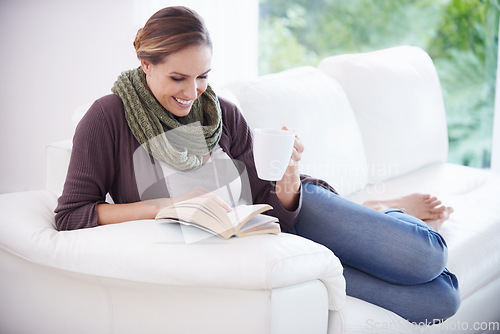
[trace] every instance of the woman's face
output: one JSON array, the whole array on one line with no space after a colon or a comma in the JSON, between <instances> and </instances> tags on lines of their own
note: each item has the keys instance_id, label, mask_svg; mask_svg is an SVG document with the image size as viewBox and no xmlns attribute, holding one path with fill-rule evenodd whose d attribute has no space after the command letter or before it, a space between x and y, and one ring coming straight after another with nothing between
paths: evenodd
<instances>
[{"instance_id":1,"label":"woman's face","mask_svg":"<svg viewBox=\"0 0 500 334\"><path fill-rule=\"evenodd\" d=\"M211 68L211 64L212 52L209 46L202 45L198 46L192 46L167 56L161 63L154 65L147 61L141 59L141 65L146 75L146 81L151 91L162 106L177 117L183 117L189 114L194 100L200 96L206 89L208 84L207 76Z\"/></svg>"}]
</instances>

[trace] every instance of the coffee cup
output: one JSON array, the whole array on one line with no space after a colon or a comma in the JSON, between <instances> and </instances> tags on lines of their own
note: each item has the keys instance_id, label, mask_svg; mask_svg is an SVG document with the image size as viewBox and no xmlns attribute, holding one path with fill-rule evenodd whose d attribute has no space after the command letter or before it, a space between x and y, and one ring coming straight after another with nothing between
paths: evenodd
<instances>
[{"instance_id":1,"label":"coffee cup","mask_svg":"<svg viewBox=\"0 0 500 334\"><path fill-rule=\"evenodd\" d=\"M255 164L258 176L261 179L271 181L277 181L281 180L289 164L293 149L295 134L290 131L280 129L266 128L258 128L254 130L254 141L253 148Z\"/></svg>"}]
</instances>

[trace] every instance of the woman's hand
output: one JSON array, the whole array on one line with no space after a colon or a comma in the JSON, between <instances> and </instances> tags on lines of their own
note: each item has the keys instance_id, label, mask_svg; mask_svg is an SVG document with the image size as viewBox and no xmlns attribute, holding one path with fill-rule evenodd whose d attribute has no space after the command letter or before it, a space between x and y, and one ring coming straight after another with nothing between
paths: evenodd
<instances>
[{"instance_id":1,"label":"woman's hand","mask_svg":"<svg viewBox=\"0 0 500 334\"><path fill-rule=\"evenodd\" d=\"M288 129L285 125L281 128L284 130L293 132L295 134L294 145L290 162L285 173L286 176L288 174L299 175L299 161L301 160L302 154L305 148L299 137L296 135L294 130Z\"/></svg>"},{"instance_id":2,"label":"woman's hand","mask_svg":"<svg viewBox=\"0 0 500 334\"><path fill-rule=\"evenodd\" d=\"M172 202L172 204L193 198L199 197L203 197L210 198L216 202L218 204L227 212L228 212L232 211L231 207L223 200L218 196L201 187L196 187L191 190L181 195L171 198Z\"/></svg>"},{"instance_id":3,"label":"woman's hand","mask_svg":"<svg viewBox=\"0 0 500 334\"><path fill-rule=\"evenodd\" d=\"M152 199L134 203L120 204L109 204L105 203L97 205L98 219L98 225L104 225L125 222L125 221L149 219L154 219L157 213L164 207L171 206L178 202L192 198L199 197L207 197L212 199L222 207L227 212L232 211L231 207L216 195L201 187L197 187L177 197Z\"/></svg>"},{"instance_id":4,"label":"woman's hand","mask_svg":"<svg viewBox=\"0 0 500 334\"><path fill-rule=\"evenodd\" d=\"M298 205L299 194L301 183L300 184L299 164L304 150L304 146L299 137L295 135L294 145L291 158L288 166L282 179L276 183L276 193L282 205L288 210L292 211L296 209ZM289 129L285 126L282 126L283 130L295 132Z\"/></svg>"}]
</instances>

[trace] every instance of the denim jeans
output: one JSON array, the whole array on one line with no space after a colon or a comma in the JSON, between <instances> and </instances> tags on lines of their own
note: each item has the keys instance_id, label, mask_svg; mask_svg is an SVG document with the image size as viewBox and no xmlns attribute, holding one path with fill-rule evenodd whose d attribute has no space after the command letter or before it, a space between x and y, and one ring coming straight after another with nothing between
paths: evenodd
<instances>
[{"instance_id":1,"label":"denim jeans","mask_svg":"<svg viewBox=\"0 0 500 334\"><path fill-rule=\"evenodd\" d=\"M323 188L312 184L303 184L303 202L297 223L291 232L319 243L329 248L342 261L346 283L346 291L348 295L361 299L389 310L412 322L429 324L452 316L457 310L460 304L460 298L457 278L445 268L447 260L447 246L442 236L421 220L396 210L380 212L350 201Z\"/></svg>"}]
</instances>

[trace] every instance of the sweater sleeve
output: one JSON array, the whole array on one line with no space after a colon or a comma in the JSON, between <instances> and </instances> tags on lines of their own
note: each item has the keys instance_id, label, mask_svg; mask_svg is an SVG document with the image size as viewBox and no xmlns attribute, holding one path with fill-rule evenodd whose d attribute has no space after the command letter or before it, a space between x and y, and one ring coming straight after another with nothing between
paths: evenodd
<instances>
[{"instance_id":1,"label":"sweater sleeve","mask_svg":"<svg viewBox=\"0 0 500 334\"><path fill-rule=\"evenodd\" d=\"M55 211L56 226L58 230L70 230L97 226L97 204L105 203L105 198L111 186L114 174L114 143L113 134L100 102L96 101L82 119L76 129L73 140L72 152L67 175L62 194L58 200L58 205Z\"/></svg>"},{"instance_id":2,"label":"sweater sleeve","mask_svg":"<svg viewBox=\"0 0 500 334\"><path fill-rule=\"evenodd\" d=\"M222 100L221 105L224 111L224 125L229 138L225 138L228 142L230 156L234 159L243 162L245 165L249 180L252 195L253 203L268 203L274 208L266 213L279 219L282 230L286 231L290 231L296 223L302 203L302 191L299 195L299 204L295 211L290 211L283 207L277 196L275 189L275 183L273 182L262 180L258 178L254 162L253 151L253 136L250 128L247 122L237 107L232 104Z\"/></svg>"}]
</instances>

